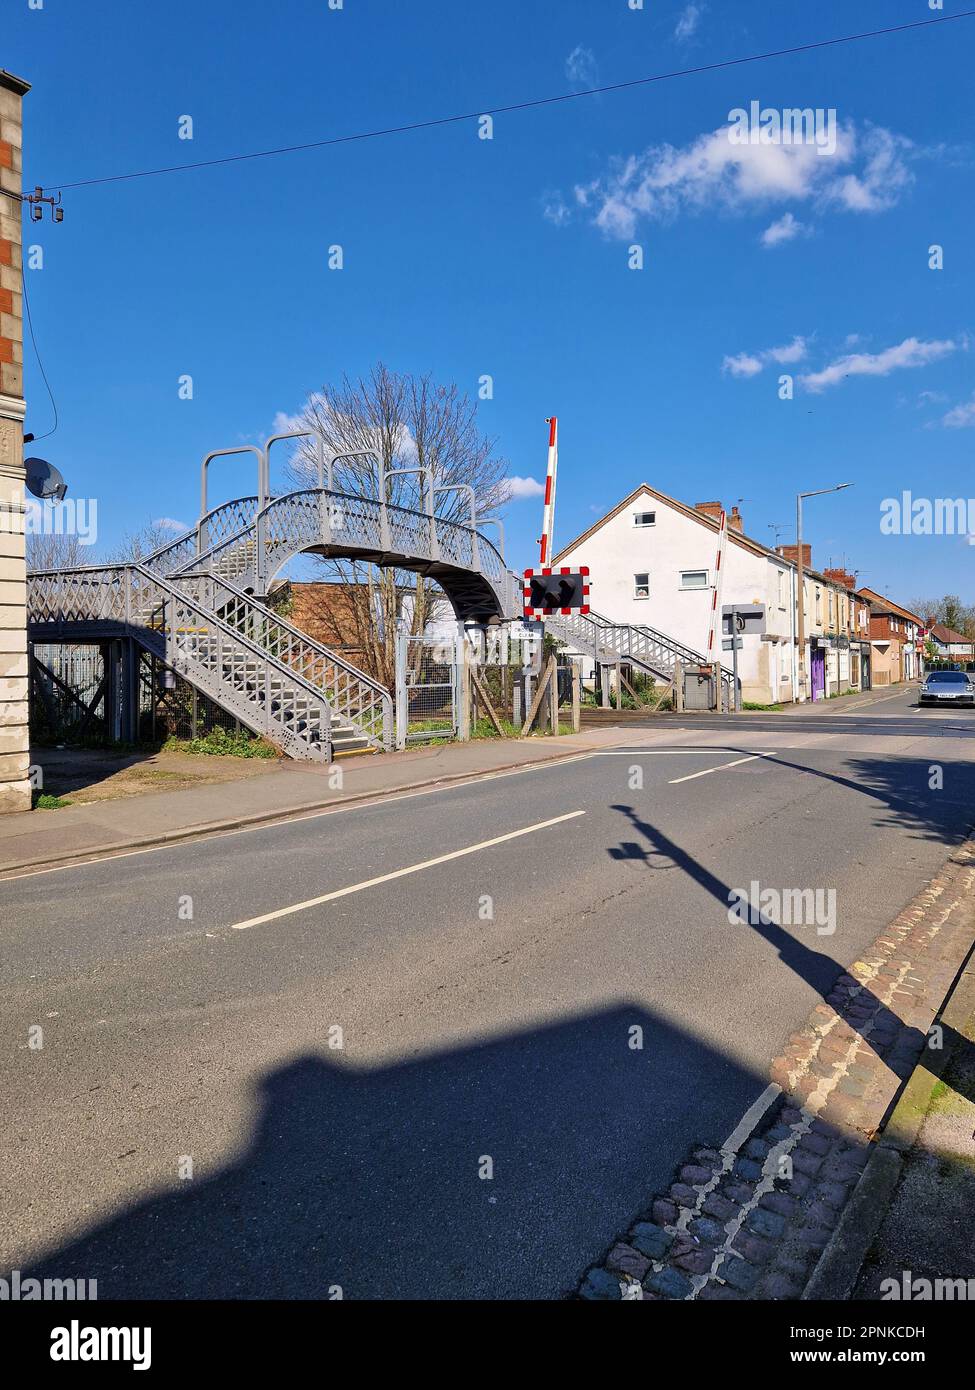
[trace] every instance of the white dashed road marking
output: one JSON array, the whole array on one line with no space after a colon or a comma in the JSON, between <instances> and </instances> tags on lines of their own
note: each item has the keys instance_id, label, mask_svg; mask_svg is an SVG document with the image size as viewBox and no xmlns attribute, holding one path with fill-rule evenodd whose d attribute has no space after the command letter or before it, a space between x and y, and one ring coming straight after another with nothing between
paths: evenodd
<instances>
[{"instance_id":1,"label":"white dashed road marking","mask_svg":"<svg viewBox=\"0 0 975 1390\"><path fill-rule=\"evenodd\" d=\"M371 887L395 880L512 840L584 815L585 810L578 810L457 850L301 902L232 924L232 930L243 930L366 890Z\"/></svg>"}]
</instances>

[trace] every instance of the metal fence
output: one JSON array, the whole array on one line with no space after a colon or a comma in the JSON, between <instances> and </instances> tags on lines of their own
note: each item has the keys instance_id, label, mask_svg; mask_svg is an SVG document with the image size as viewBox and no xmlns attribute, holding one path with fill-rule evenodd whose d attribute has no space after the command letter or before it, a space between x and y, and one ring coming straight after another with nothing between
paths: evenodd
<instances>
[{"instance_id":1,"label":"metal fence","mask_svg":"<svg viewBox=\"0 0 975 1390\"><path fill-rule=\"evenodd\" d=\"M34 644L31 649L32 698L31 703L31 733L36 738L71 742L82 739L100 742L109 738L111 690L107 686L105 654L99 645ZM171 737L182 739L202 739L219 727L229 734L242 729L240 722L147 652L139 652L138 732L140 741L157 744Z\"/></svg>"},{"instance_id":2,"label":"metal fence","mask_svg":"<svg viewBox=\"0 0 975 1390\"><path fill-rule=\"evenodd\" d=\"M97 737L104 732L106 712L103 654L99 646L37 645L30 647L31 702L30 711L31 732L34 737L61 738L79 734Z\"/></svg>"},{"instance_id":3,"label":"metal fence","mask_svg":"<svg viewBox=\"0 0 975 1390\"><path fill-rule=\"evenodd\" d=\"M459 729L459 644L457 639L398 633L396 649L396 714L397 746L401 748L410 743L455 737Z\"/></svg>"},{"instance_id":4,"label":"metal fence","mask_svg":"<svg viewBox=\"0 0 975 1390\"><path fill-rule=\"evenodd\" d=\"M149 654L144 654L140 668L140 733L147 741L156 742L171 738L190 740L204 738L218 728L228 733L239 733L243 727L238 720Z\"/></svg>"}]
</instances>

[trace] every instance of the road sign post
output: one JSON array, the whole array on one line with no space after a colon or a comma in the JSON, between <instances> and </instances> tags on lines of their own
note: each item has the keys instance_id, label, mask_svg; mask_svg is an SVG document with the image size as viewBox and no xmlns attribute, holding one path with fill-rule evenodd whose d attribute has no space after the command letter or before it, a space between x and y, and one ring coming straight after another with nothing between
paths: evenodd
<instances>
[{"instance_id":1,"label":"road sign post","mask_svg":"<svg viewBox=\"0 0 975 1390\"><path fill-rule=\"evenodd\" d=\"M742 634L764 634L766 623L766 612L764 606L759 604L733 604L723 606L721 611L722 629L728 636L722 640L722 649L732 651L733 679L734 685L733 706L734 712L739 712L741 708L740 686L738 672L738 652L742 647Z\"/></svg>"},{"instance_id":2,"label":"road sign post","mask_svg":"<svg viewBox=\"0 0 975 1390\"><path fill-rule=\"evenodd\" d=\"M733 692L732 697L732 710L736 713L740 711L739 686L738 661L738 652L741 645L740 639L732 638L732 645Z\"/></svg>"}]
</instances>

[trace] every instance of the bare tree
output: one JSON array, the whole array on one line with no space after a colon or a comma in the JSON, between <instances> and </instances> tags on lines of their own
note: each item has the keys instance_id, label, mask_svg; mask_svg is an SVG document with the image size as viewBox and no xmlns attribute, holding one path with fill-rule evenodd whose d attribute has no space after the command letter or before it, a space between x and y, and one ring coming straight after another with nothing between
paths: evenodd
<instances>
[{"instance_id":1,"label":"bare tree","mask_svg":"<svg viewBox=\"0 0 975 1390\"><path fill-rule=\"evenodd\" d=\"M929 598L912 600L910 610L926 620L930 617L949 628L960 632L969 639L975 636L975 606L963 604L958 595L946 595L940 599Z\"/></svg>"},{"instance_id":2,"label":"bare tree","mask_svg":"<svg viewBox=\"0 0 975 1390\"><path fill-rule=\"evenodd\" d=\"M106 551L102 557L102 563L109 565L120 565L129 562L139 562L174 539L173 530L154 521L148 521L139 531L132 533L125 533L117 545Z\"/></svg>"},{"instance_id":3,"label":"bare tree","mask_svg":"<svg viewBox=\"0 0 975 1390\"><path fill-rule=\"evenodd\" d=\"M430 468L436 488L462 483L473 488L478 516L492 515L508 499L507 460L495 452L495 441L479 432L476 404L454 384L437 385L429 374L420 377L392 372L380 361L366 378L344 379L338 386L326 386L311 396L295 427L320 432L328 454L358 454L336 462L334 487L337 491L370 498L379 497L379 463L367 451L378 457L386 475L399 468ZM403 593L413 593L411 632L422 632L430 614L432 584L423 577L352 560L323 559L326 580L346 590L343 600L322 606L337 615L333 622L352 625L339 636L366 652L366 664L376 678L391 686L394 678L396 622L401 613ZM425 511L422 477L415 475L389 478L386 499L396 505ZM289 480L296 489L311 486L317 481L316 452L309 441L303 441L289 465ZM466 521L470 511L464 493L454 491L439 495L437 512L446 518Z\"/></svg>"},{"instance_id":4,"label":"bare tree","mask_svg":"<svg viewBox=\"0 0 975 1390\"><path fill-rule=\"evenodd\" d=\"M82 546L78 534L63 534L28 531L26 538L26 561L28 571L40 572L49 571L61 571L81 567L94 562L90 547Z\"/></svg>"},{"instance_id":5,"label":"bare tree","mask_svg":"<svg viewBox=\"0 0 975 1390\"><path fill-rule=\"evenodd\" d=\"M141 560L174 538L171 529L150 520L137 532L125 534L115 547L96 554L93 546L83 544L77 534L28 530L26 541L27 569L33 571L61 571L93 565L118 565Z\"/></svg>"}]
</instances>

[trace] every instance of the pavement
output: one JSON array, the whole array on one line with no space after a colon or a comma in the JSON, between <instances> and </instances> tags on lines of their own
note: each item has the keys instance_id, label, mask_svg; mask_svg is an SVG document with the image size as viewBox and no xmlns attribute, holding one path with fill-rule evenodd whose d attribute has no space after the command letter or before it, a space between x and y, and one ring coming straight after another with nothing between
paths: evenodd
<instances>
[{"instance_id":1,"label":"pavement","mask_svg":"<svg viewBox=\"0 0 975 1390\"><path fill-rule=\"evenodd\" d=\"M972 1140L975 1135L975 964L970 962L940 1016L939 1051L928 1050L923 1065L919 1065L888 1126L883 1157L899 1150L895 1186L862 1222L873 1234L851 1289L853 1299L952 1300L975 1298L975 1248L971 1239L972 1214L975 1209L975 1157ZM965 1281L962 1294L958 1292L958 1280Z\"/></svg>"},{"instance_id":2,"label":"pavement","mask_svg":"<svg viewBox=\"0 0 975 1390\"><path fill-rule=\"evenodd\" d=\"M327 766L279 760L273 762L224 758L224 780L170 791L148 791L117 800L72 804L56 810L36 810L0 818L0 876L13 871L109 854L337 807L355 801L569 757L616 743L620 736L616 730L598 730L579 735L519 740L484 740L415 748L399 753L362 756ZM61 769L65 754L51 751L50 757ZM43 770L48 750L39 750L35 756ZM233 777L232 791L224 784Z\"/></svg>"},{"instance_id":3,"label":"pavement","mask_svg":"<svg viewBox=\"0 0 975 1390\"><path fill-rule=\"evenodd\" d=\"M906 1045L940 1003L974 930L956 910L967 868L945 863L965 842L975 787L974 721L961 712L917 711L908 690L856 712L737 720L659 719L552 741L445 748L344 767L341 790L316 771L278 772L242 783L76 809L93 817L123 810L130 832L158 840L99 860L112 825L79 817L73 844L45 842L60 864L11 869L0 886L0 1002L11 1040L0 1061L6 1123L0 1135L0 1265L41 1276L98 1278L99 1296L162 1297L543 1298L572 1295L635 1221L652 1225L654 1204L701 1152L747 1161L746 1149L782 1124L809 1153L798 1051L819 1009L850 1028L853 1052L890 1033L884 1076L900 1085ZM781 910L730 920L730 903L761 900L764 890L820 893L816 915L794 920ZM855 1189L856 1157L838 1128L834 1169L845 1195ZM719 1272L693 1274L692 1297L740 1292ZM879 1001L867 1024L860 964L874 960ZM746 1243L765 1191L739 1204ZM672 1264L692 1253L671 1239ZM257 787L274 805L244 801ZM6 840L7 866L24 848Z\"/></svg>"}]
</instances>

